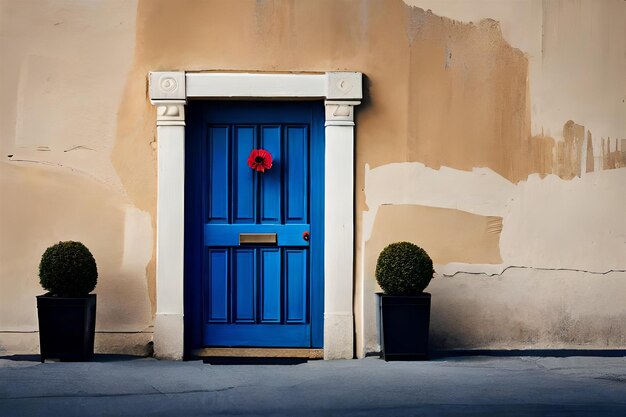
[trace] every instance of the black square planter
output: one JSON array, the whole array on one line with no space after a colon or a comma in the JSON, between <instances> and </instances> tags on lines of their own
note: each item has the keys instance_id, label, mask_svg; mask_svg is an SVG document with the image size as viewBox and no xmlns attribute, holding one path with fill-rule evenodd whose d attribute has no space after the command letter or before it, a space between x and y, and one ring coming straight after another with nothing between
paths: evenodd
<instances>
[{"instance_id":1,"label":"black square planter","mask_svg":"<svg viewBox=\"0 0 626 417\"><path fill-rule=\"evenodd\" d=\"M380 294L379 303L381 318L381 336L383 357L386 361L395 360L423 360L428 359L428 346L431 293L422 293L414 296L395 296Z\"/></svg>"},{"instance_id":2,"label":"black square planter","mask_svg":"<svg viewBox=\"0 0 626 417\"><path fill-rule=\"evenodd\" d=\"M69 361L87 361L92 359L94 348L95 320L96 310L96 295L92 294L82 297L55 297L48 294L36 297L37 301L39 328L41 361L51 358Z\"/></svg>"}]
</instances>

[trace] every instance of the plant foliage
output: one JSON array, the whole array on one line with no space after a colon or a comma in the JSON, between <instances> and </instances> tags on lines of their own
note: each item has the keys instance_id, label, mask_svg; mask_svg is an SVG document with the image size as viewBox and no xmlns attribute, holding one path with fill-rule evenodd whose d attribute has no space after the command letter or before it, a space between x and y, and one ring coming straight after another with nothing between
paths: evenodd
<instances>
[{"instance_id":1,"label":"plant foliage","mask_svg":"<svg viewBox=\"0 0 626 417\"><path fill-rule=\"evenodd\" d=\"M85 296L91 292L95 287L97 282L98 273L95 259L87 247L80 242L68 241L60 242L46 249L42 256L39 268L40 285L54 295L65 297L80 297Z\"/></svg>"},{"instance_id":2,"label":"plant foliage","mask_svg":"<svg viewBox=\"0 0 626 417\"><path fill-rule=\"evenodd\" d=\"M423 249L412 243L408 242L396 242L385 247L378 257L375 274L378 283L385 293L389 295L413 295L421 293L428 285L434 274L433 265L432 261L428 254Z\"/></svg>"}]
</instances>

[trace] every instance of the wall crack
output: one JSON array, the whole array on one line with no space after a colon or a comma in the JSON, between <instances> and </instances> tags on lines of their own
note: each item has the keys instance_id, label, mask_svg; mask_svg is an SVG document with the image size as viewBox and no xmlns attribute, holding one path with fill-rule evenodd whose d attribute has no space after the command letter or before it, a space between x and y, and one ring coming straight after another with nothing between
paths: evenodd
<instances>
[{"instance_id":1,"label":"wall crack","mask_svg":"<svg viewBox=\"0 0 626 417\"><path fill-rule=\"evenodd\" d=\"M508 266L499 273L476 272L466 271L457 271L452 274L439 274L444 277L450 278L454 277L459 274L478 275L486 276L490 277L497 276L502 276L507 270L514 269L523 269L541 271L560 271L577 272L590 274L595 275L606 275L612 273L625 273L626 269L613 269L602 272L585 270L570 268L546 268L536 267L516 266Z\"/></svg>"}]
</instances>

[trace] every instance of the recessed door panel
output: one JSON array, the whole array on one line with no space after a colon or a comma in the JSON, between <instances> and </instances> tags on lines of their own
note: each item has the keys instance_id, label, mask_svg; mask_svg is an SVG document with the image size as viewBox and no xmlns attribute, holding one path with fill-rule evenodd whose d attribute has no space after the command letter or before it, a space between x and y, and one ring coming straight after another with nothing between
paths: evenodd
<instances>
[{"instance_id":1,"label":"recessed door panel","mask_svg":"<svg viewBox=\"0 0 626 417\"><path fill-rule=\"evenodd\" d=\"M208 249L207 270L205 288L205 298L208 309L205 313L208 322L215 323L224 323L228 322L228 310L229 306L228 297L229 265L228 249Z\"/></svg>"},{"instance_id":2,"label":"recessed door panel","mask_svg":"<svg viewBox=\"0 0 626 417\"><path fill-rule=\"evenodd\" d=\"M255 249L251 248L242 249L238 248L233 250L233 272L231 275L233 281L234 293L234 321L237 323L255 323L255 310L256 270Z\"/></svg>"},{"instance_id":3,"label":"recessed door panel","mask_svg":"<svg viewBox=\"0 0 626 417\"><path fill-rule=\"evenodd\" d=\"M307 308L307 249L285 249L285 257L286 289L286 323L302 323L306 322Z\"/></svg>"},{"instance_id":4,"label":"recessed door panel","mask_svg":"<svg viewBox=\"0 0 626 417\"><path fill-rule=\"evenodd\" d=\"M285 177L286 188L285 192L286 212L286 223L305 223L307 220L308 198L305 197L308 195L308 138L306 126L288 126L286 129L286 162Z\"/></svg>"},{"instance_id":5,"label":"recessed door panel","mask_svg":"<svg viewBox=\"0 0 626 417\"><path fill-rule=\"evenodd\" d=\"M282 149L281 125L273 126L261 126L260 129L261 136L260 147L270 152L273 158L273 165L271 169L260 176L261 188L260 196L262 200L260 205L261 213L260 222L264 224L280 224L282 211L282 182L279 177L282 175Z\"/></svg>"},{"instance_id":6,"label":"recessed door panel","mask_svg":"<svg viewBox=\"0 0 626 417\"><path fill-rule=\"evenodd\" d=\"M228 153L229 141L229 126L212 126L208 131L207 149L208 153L205 159L208 161L207 168L208 179L207 184L209 186L207 203L208 209L208 217L207 221L210 223L227 223L229 218L229 201L227 197L229 193L229 160L222 156Z\"/></svg>"},{"instance_id":7,"label":"recessed door panel","mask_svg":"<svg viewBox=\"0 0 626 417\"><path fill-rule=\"evenodd\" d=\"M233 219L233 223L254 223L255 219L256 203L257 194L255 187L257 178L252 170L248 167L247 162L250 151L256 146L256 128L253 126L240 126L234 125L233 151L231 155L223 154L218 157L232 161L233 171L232 193Z\"/></svg>"},{"instance_id":8,"label":"recessed door panel","mask_svg":"<svg viewBox=\"0 0 626 417\"><path fill-rule=\"evenodd\" d=\"M280 323L282 319L281 310L282 303L281 302L282 293L281 288L281 249L277 248L260 248L261 257L260 261L261 265L261 296L262 300L260 310L262 323Z\"/></svg>"}]
</instances>

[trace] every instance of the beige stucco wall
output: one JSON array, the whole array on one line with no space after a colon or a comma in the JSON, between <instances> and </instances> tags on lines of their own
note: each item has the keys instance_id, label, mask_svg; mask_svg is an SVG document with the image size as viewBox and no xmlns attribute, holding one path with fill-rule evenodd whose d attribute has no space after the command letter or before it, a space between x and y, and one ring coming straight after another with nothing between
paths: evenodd
<instances>
[{"instance_id":1,"label":"beige stucco wall","mask_svg":"<svg viewBox=\"0 0 626 417\"><path fill-rule=\"evenodd\" d=\"M119 106L134 55L135 37L136 1L83 2L79 1L22 1L2 0L0 4L0 190L0 352L38 352L37 322L35 296L43 293L38 281L37 270L40 256L47 247L61 240L80 240L88 246L98 262L99 278L95 292L98 296L96 345L98 351L141 353L146 352L151 338L150 271L154 236L151 213L130 199L112 162ZM154 177L154 172L148 171L142 174L148 178ZM128 154L127 161L132 164L133 154Z\"/></svg>"},{"instance_id":2,"label":"beige stucco wall","mask_svg":"<svg viewBox=\"0 0 626 417\"><path fill-rule=\"evenodd\" d=\"M355 302L357 355L379 350L376 324L374 264L379 251L389 242L406 239L426 247L436 263L437 276L428 289L433 293L432 335L435 346L450 348L560 347L626 347L626 215L626 76L626 3L620 0L594 1L419 1L176 1L0 1L0 234L0 351L35 351L37 272L38 258L47 246L59 240L83 240L93 251L100 268L98 325L101 350L138 351L149 341L154 310L154 225L156 197L155 113L146 96L146 76L149 70L302 71L354 70L364 72L366 97L357 111L355 213L356 225Z\"/></svg>"}]
</instances>

